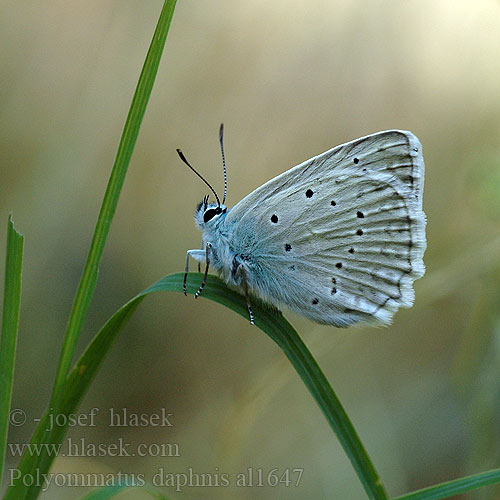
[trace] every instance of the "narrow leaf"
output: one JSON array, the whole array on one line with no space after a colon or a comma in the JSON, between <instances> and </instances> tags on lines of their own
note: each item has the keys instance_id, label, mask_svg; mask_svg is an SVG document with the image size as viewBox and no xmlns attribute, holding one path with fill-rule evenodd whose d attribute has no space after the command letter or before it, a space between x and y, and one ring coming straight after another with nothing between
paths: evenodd
<instances>
[{"instance_id":1,"label":"narrow leaf","mask_svg":"<svg viewBox=\"0 0 500 500\"><path fill-rule=\"evenodd\" d=\"M447 498L464 493L490 485L496 484L500 484L500 469L494 469L489 471L484 472L443 483L429 487L395 498L394 500L437 500Z\"/></svg>"},{"instance_id":2,"label":"narrow leaf","mask_svg":"<svg viewBox=\"0 0 500 500\"><path fill-rule=\"evenodd\" d=\"M5 277L3 309L2 328L0 343L0 487L2 481L5 458L12 391L17 340L21 297L21 281L24 239L22 235L15 230L11 214L8 220Z\"/></svg>"},{"instance_id":3,"label":"narrow leaf","mask_svg":"<svg viewBox=\"0 0 500 500\"><path fill-rule=\"evenodd\" d=\"M169 500L169 497L165 496L155 488L147 484L141 487L137 486L131 486L119 485L101 488L97 490L90 492L79 500L108 500L119 494L121 492L125 490L130 490L134 489L143 491L147 493L153 498L160 500Z\"/></svg>"},{"instance_id":4,"label":"narrow leaf","mask_svg":"<svg viewBox=\"0 0 500 500\"><path fill-rule=\"evenodd\" d=\"M163 7L132 101L122 134L114 164L101 207L89 252L73 305L65 335L53 392L51 406L55 408L58 394L63 385L70 367L77 341L96 286L99 265L121 191L148 102L150 97L174 11L176 0L166 0Z\"/></svg>"},{"instance_id":5,"label":"narrow leaf","mask_svg":"<svg viewBox=\"0 0 500 500\"><path fill-rule=\"evenodd\" d=\"M295 368L316 400L351 461L369 497L375 499L388 499L383 486L354 428L327 380L309 351L293 328L279 312L256 302L253 306L256 324L280 346ZM115 313L94 338L70 373L65 384L59 413L69 414L76 413L78 406L119 333L145 296L153 292L166 291L182 292L184 275L180 273L163 278L139 294ZM202 297L209 299L222 304L248 319L248 312L244 297L228 288L221 280L213 276L209 276ZM62 443L67 430L66 426L54 429L50 434L50 443ZM203 274L191 273L188 280L188 291L192 294L197 290ZM26 471L32 470L34 459L25 453L19 467ZM46 425L47 413L38 426L31 441L37 443ZM45 455L39 472L46 474L54 457ZM12 500L19 498L12 494L5 499Z\"/></svg>"},{"instance_id":6,"label":"narrow leaf","mask_svg":"<svg viewBox=\"0 0 500 500\"><path fill-rule=\"evenodd\" d=\"M80 499L82 500L108 500L112 498L127 488L125 485L118 485L114 486L111 486L97 489L87 494Z\"/></svg>"}]
</instances>

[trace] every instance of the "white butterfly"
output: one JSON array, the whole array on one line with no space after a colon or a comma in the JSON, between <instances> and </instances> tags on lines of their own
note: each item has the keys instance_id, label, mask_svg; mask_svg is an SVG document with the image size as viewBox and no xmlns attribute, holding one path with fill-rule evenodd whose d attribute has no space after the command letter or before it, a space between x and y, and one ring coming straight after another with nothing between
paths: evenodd
<instances>
[{"instance_id":1,"label":"white butterfly","mask_svg":"<svg viewBox=\"0 0 500 500\"><path fill-rule=\"evenodd\" d=\"M211 186L195 171L207 184L216 196L217 203L209 203L207 197L197 206L194 216L196 225L202 232L202 249L188 250L186 257L186 281L190 256L206 265L205 278L195 297L203 290L209 266L213 268L229 286L236 287L245 293L251 324L254 320L250 302L250 294L281 309L285 307L319 323L343 327L362 321L389 324L398 307L411 307L414 300L413 282L424 275L423 255L426 247L425 229L426 221L422 206L424 166L420 141L409 131L391 130L376 133L336 147L308 160L272 179L245 197L231 209L225 206L227 184L225 175L224 198L222 204ZM223 160L224 156L221 125L220 138ZM179 156L192 168L179 150Z\"/></svg>"}]
</instances>

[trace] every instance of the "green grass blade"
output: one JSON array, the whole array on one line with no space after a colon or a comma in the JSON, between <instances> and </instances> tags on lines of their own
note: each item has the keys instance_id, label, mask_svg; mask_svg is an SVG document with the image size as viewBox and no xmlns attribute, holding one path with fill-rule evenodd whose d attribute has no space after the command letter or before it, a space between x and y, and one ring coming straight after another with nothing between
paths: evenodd
<instances>
[{"instance_id":1,"label":"green grass blade","mask_svg":"<svg viewBox=\"0 0 500 500\"><path fill-rule=\"evenodd\" d=\"M108 500L112 498L127 488L127 486L123 485L115 485L117 486L112 486L100 488L89 493L79 499L81 500Z\"/></svg>"},{"instance_id":2,"label":"green grass blade","mask_svg":"<svg viewBox=\"0 0 500 500\"><path fill-rule=\"evenodd\" d=\"M101 207L89 252L75 298L66 331L57 372L53 393L53 403L57 401L57 396L63 385L71 364L78 338L96 286L99 265L123 184L145 112L148 101L150 97L174 11L176 0L166 0L163 7L132 101L121 138L114 164Z\"/></svg>"},{"instance_id":3,"label":"green grass blade","mask_svg":"<svg viewBox=\"0 0 500 500\"><path fill-rule=\"evenodd\" d=\"M121 492L125 490L138 489L147 493L153 498L160 500L171 500L166 496L164 495L156 489L151 486L147 484L143 486L131 486L119 485L101 488L97 490L93 491L82 497L80 500L108 500L112 498Z\"/></svg>"},{"instance_id":4,"label":"green grass blade","mask_svg":"<svg viewBox=\"0 0 500 500\"><path fill-rule=\"evenodd\" d=\"M256 325L272 338L283 350L292 363L319 405L343 446L353 465L369 497L375 499L387 499L387 495L373 466L351 423L327 380L307 348L291 325L287 322L281 314L259 303L254 303L253 307L256 319ZM119 333L145 296L153 292L166 291L182 292L184 275L180 273L165 277L149 287L131 300L115 313L94 338L69 374L65 384L59 413L67 414L76 413L78 406ZM221 280L213 276L209 276L202 297L221 303L247 319L248 315L246 303L244 297L237 293L228 289ZM67 428L59 427L50 432L49 443L63 443ZM193 273L189 275L188 290L191 294L197 290L203 274ZM24 471L30 471L36 463L34 458L25 453L18 467ZM30 442L38 442L46 426L47 413L39 424ZM41 462L40 473L47 473L54 457L44 455ZM7 492L5 500L16 500L21 497L15 495L14 487Z\"/></svg>"},{"instance_id":5,"label":"green grass blade","mask_svg":"<svg viewBox=\"0 0 500 500\"><path fill-rule=\"evenodd\" d=\"M461 478L429 487L395 498L394 500L435 500L447 498L464 493L490 485L496 484L500 484L500 469L495 469L485 472Z\"/></svg>"},{"instance_id":6,"label":"green grass blade","mask_svg":"<svg viewBox=\"0 0 500 500\"><path fill-rule=\"evenodd\" d=\"M21 281L24 239L22 235L15 230L11 214L8 221L5 278L2 327L0 342L0 487L2 481L6 449L14 370L21 298Z\"/></svg>"}]
</instances>

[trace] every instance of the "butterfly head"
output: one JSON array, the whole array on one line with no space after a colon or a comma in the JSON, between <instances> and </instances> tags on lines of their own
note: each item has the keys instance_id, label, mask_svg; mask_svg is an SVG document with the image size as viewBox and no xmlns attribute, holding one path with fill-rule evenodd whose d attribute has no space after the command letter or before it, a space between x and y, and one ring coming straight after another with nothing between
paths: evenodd
<instances>
[{"instance_id":1,"label":"butterfly head","mask_svg":"<svg viewBox=\"0 0 500 500\"><path fill-rule=\"evenodd\" d=\"M214 195L218 203L208 203L208 195L197 205L194 216L196 226L201 230L205 228L215 228L223 219L227 213L228 210L224 203L225 203L227 192L227 177L223 141L223 124L221 124L219 132L219 138L223 163L224 185L224 195L221 203L217 193L207 180L195 169L189 163L180 149L177 149L177 152L184 163L207 185Z\"/></svg>"},{"instance_id":2,"label":"butterfly head","mask_svg":"<svg viewBox=\"0 0 500 500\"><path fill-rule=\"evenodd\" d=\"M205 196L203 200L197 205L194 215L195 222L198 228L202 229L208 225L216 224L222 218L220 217L227 213L227 208L224 204L214 203L208 203L208 196Z\"/></svg>"}]
</instances>

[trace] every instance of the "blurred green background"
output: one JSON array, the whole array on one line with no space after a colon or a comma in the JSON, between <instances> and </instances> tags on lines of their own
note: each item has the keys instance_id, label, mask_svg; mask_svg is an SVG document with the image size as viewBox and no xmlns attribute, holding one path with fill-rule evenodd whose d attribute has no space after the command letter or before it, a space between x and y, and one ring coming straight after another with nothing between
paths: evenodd
<instances>
[{"instance_id":1,"label":"blurred green background","mask_svg":"<svg viewBox=\"0 0 500 500\"><path fill-rule=\"evenodd\" d=\"M314 155L362 135L389 128L411 129L423 143L426 166L424 208L428 218L427 274L415 284L416 302L412 309L399 311L390 329L361 327L339 330L286 314L310 347L343 402L391 495L500 466L500 5L494 0L234 1L179 0L164 55L103 258L97 291L81 339L79 353L103 322L129 298L165 274L183 271L185 251L200 244L191 213L208 190L179 160L174 150L178 146L220 192L223 186L217 127L224 121L229 180L229 207L273 176ZM135 85L161 8L161 1L14 2L0 1L0 222L0 257L3 263L7 215L12 209L17 227L26 236L22 307L13 406L27 411L27 424L10 429L10 442L26 443L49 398L64 329ZM165 489L174 498L195 499L357 499L365 496L351 466L314 401L275 345L248 322L214 303L176 294L160 294L147 299L123 332L80 409L100 408L96 427L73 427L68 436L91 443L177 443L180 457L58 457L52 472L142 473L148 480L157 472L227 473L233 478L229 487ZM235 487L233 477L251 467L264 471L304 468L299 487ZM109 427L108 408L131 413L173 413L173 427ZM89 488L51 488L42 499L75 499ZM459 498L497 499L500 491L491 488ZM138 492L122 498L147 498Z\"/></svg>"}]
</instances>

